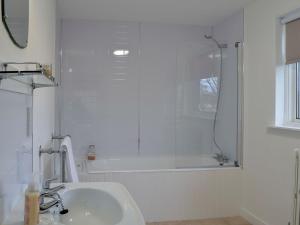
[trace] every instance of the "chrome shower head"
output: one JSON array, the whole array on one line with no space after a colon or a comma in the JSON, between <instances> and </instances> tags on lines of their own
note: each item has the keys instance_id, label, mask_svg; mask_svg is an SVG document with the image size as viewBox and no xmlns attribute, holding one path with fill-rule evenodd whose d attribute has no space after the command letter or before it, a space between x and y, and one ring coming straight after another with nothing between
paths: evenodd
<instances>
[{"instance_id":1,"label":"chrome shower head","mask_svg":"<svg viewBox=\"0 0 300 225\"><path fill-rule=\"evenodd\" d=\"M203 36L207 39L209 39L215 42L218 47L218 48L223 49L228 47L228 45L226 44L220 44L217 40L212 37L214 36L209 35L205 35Z\"/></svg>"}]
</instances>

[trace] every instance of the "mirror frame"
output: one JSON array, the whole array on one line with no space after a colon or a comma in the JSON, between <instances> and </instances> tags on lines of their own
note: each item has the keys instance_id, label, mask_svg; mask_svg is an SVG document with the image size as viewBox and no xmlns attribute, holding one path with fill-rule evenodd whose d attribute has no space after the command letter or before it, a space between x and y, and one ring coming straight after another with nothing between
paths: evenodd
<instances>
[{"instance_id":1,"label":"mirror frame","mask_svg":"<svg viewBox=\"0 0 300 225\"><path fill-rule=\"evenodd\" d=\"M28 45L28 38L27 36L27 41L25 46L20 45L16 40L11 32L7 23L6 20L7 17L5 13L5 0L1 0L1 13L2 21L6 30L7 31L9 36L11 40L14 44L15 45L20 48L23 49L25 49ZM29 8L28 9L29 11Z\"/></svg>"}]
</instances>

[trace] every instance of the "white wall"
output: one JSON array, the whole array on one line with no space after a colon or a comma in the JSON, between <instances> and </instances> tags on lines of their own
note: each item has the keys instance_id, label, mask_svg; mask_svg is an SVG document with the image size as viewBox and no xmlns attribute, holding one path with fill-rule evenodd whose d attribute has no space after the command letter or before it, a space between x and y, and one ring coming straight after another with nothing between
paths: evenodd
<instances>
[{"instance_id":1,"label":"white wall","mask_svg":"<svg viewBox=\"0 0 300 225\"><path fill-rule=\"evenodd\" d=\"M0 173L0 223L2 223L3 219L8 215L16 200L15 196L21 191L21 184L26 184L31 173L32 169L32 126L28 126L32 121L27 121L27 114L28 110L32 112L32 98L30 95L18 94L1 90L0 91L0 97L1 113L0 122L1 126L0 131L1 148Z\"/></svg>"},{"instance_id":2,"label":"white wall","mask_svg":"<svg viewBox=\"0 0 300 225\"><path fill-rule=\"evenodd\" d=\"M55 64L55 35L56 1L42 0L30 0L29 36L29 40L28 47L23 50L17 48L11 41L2 23L0 26L0 61L18 61L22 62L27 61L36 61L42 63ZM38 149L39 145L45 146L49 141L54 128L54 89L47 88L35 91L33 101L34 106L33 119L34 126L33 129L34 134L33 147L34 170L39 171ZM4 193L1 189L0 207L5 209L5 214L1 215L0 222L7 216L6 210L10 208L10 203L16 199L21 188L11 189ZM16 120L10 119L11 126L7 126L0 128L14 131L17 127L21 127ZM4 181L2 176L0 180L6 184L12 183L16 183L16 176L11 176ZM1 168L1 174L9 174L7 173L16 174L13 169L17 170L17 168ZM9 152L1 152L0 164L6 161L9 154ZM4 199L8 196L15 196L8 202ZM13 100L13 96L11 100L8 94L7 101ZM17 102L22 102L22 96ZM15 111L16 109L12 107L11 110ZM15 151L11 149L8 151ZM17 157L15 153L14 157Z\"/></svg>"},{"instance_id":3,"label":"white wall","mask_svg":"<svg viewBox=\"0 0 300 225\"><path fill-rule=\"evenodd\" d=\"M272 124L275 119L275 89L276 67L276 56L279 52L276 43L276 19L292 10L300 7L299 0L259 0L246 7L245 12L245 82L244 152L243 195L242 212L244 216L251 220L254 225L258 224L279 225L288 224L291 214L293 182L293 172L294 158L293 149L300 146L300 134L296 132L280 131L268 129L268 125Z\"/></svg>"}]
</instances>

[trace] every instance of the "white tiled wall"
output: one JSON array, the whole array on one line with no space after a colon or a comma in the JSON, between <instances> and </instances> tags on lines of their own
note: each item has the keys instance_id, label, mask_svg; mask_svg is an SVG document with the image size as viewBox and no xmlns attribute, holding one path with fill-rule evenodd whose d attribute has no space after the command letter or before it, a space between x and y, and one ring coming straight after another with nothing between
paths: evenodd
<instances>
[{"instance_id":1,"label":"white tiled wall","mask_svg":"<svg viewBox=\"0 0 300 225\"><path fill-rule=\"evenodd\" d=\"M214 112L204 112L198 109L202 101L199 86L200 80L219 73L218 49L213 42L204 38L204 34L211 34L211 27L206 27L149 23L88 21L82 20L65 20L62 25L62 46L63 52L62 75L61 134L70 134L73 138L75 153L77 157L84 157L90 144L96 145L98 157L105 158L140 156L168 156L212 153L214 149L212 143L212 123ZM237 68L234 43L242 40L243 28L243 14L239 13L213 29L217 39L231 46L224 54L224 83L220 116L218 120L218 138L226 153L235 161L236 145L237 92L236 74ZM112 52L117 49L126 49L130 51L128 57L115 57ZM208 100L215 104L217 96ZM221 135L229 129L233 131L226 135ZM140 146L137 140L140 136Z\"/></svg>"},{"instance_id":2,"label":"white tiled wall","mask_svg":"<svg viewBox=\"0 0 300 225\"><path fill-rule=\"evenodd\" d=\"M139 43L139 27L134 23L115 23L103 22L99 23L89 22L64 22L62 44L63 48L62 83L63 100L62 109L62 134L72 134L76 155L84 155L89 144L95 144L99 155L103 157L136 154L138 130L138 75L138 71L139 49L137 43ZM129 57L115 58L111 52L115 49L125 49L130 49Z\"/></svg>"},{"instance_id":3,"label":"white tiled wall","mask_svg":"<svg viewBox=\"0 0 300 225\"><path fill-rule=\"evenodd\" d=\"M174 25L142 24L141 35L141 85L140 89L141 131L141 155L154 156L158 157L162 155L174 155L176 142L176 118L177 80L179 57L183 48L189 45L197 46L211 44L204 39L204 34L210 33L210 28L205 27ZM198 143L198 153L199 149L200 143Z\"/></svg>"},{"instance_id":4,"label":"white tiled wall","mask_svg":"<svg viewBox=\"0 0 300 225\"><path fill-rule=\"evenodd\" d=\"M210 33L211 29L207 27L172 25L164 25L147 23L95 22L87 21L64 21L62 31L63 62L62 85L63 94L62 115L62 134L72 134L75 152L78 157L84 156L89 144L95 144L99 157L111 157L134 156L138 154L148 156L175 155L175 135L176 105L178 58L179 51L186 45L210 45L211 43L204 39L204 34ZM117 58L112 55L112 51L117 48L130 50L129 57ZM140 153L138 149L138 139L140 132ZM205 127L209 128L212 124L208 123ZM209 139L202 138L209 143Z\"/></svg>"}]
</instances>

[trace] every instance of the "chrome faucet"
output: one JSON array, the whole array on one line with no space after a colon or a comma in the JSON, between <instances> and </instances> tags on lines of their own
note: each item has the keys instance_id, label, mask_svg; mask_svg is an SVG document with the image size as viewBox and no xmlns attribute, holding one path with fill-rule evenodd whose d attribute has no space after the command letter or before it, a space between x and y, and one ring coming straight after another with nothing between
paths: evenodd
<instances>
[{"instance_id":1,"label":"chrome faucet","mask_svg":"<svg viewBox=\"0 0 300 225\"><path fill-rule=\"evenodd\" d=\"M58 178L50 178L52 179L48 179L44 182L43 186L43 190L42 193L48 193L46 194L56 193L61 190L65 188L65 185L62 184L52 188L50 188L51 182L58 180Z\"/></svg>"},{"instance_id":2,"label":"chrome faucet","mask_svg":"<svg viewBox=\"0 0 300 225\"><path fill-rule=\"evenodd\" d=\"M50 187L51 182L57 180L57 178L51 178L53 179L49 179L44 182L43 189L40 196L40 214L49 213L51 208L55 207L59 207L60 211L59 212L60 214L64 214L68 213L68 209L65 209L64 206L62 199L58 192L60 190L64 189L65 187L65 185L61 185L51 188ZM49 201L45 201L45 199L50 199Z\"/></svg>"}]
</instances>

